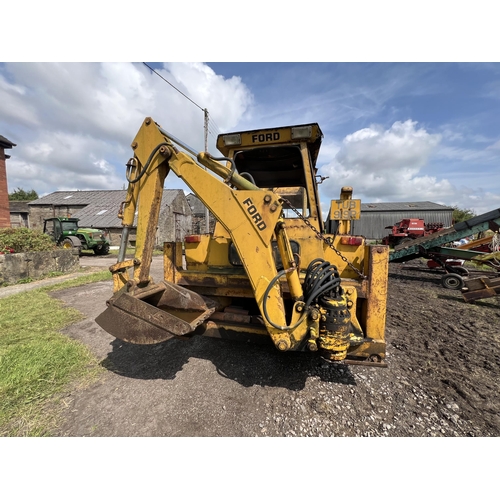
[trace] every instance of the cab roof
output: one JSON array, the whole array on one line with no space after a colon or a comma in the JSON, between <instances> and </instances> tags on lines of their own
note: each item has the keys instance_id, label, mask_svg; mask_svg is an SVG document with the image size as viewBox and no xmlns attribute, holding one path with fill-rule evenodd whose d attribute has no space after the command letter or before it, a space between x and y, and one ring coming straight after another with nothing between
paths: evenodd
<instances>
[{"instance_id":1,"label":"cab roof","mask_svg":"<svg viewBox=\"0 0 500 500\"><path fill-rule=\"evenodd\" d=\"M307 123L309 124L296 125L281 127L258 129L247 131L233 132L221 134L217 137L217 148L225 157L229 157L232 150L241 150L259 147L275 146L285 144L296 144L306 142L310 153L312 164L314 168L318 157L323 135L318 123Z\"/></svg>"}]
</instances>

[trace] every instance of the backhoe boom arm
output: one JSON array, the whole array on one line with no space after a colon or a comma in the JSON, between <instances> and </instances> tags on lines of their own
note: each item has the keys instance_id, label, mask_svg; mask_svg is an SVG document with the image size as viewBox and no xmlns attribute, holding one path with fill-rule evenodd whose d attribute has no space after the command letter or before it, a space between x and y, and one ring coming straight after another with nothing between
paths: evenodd
<instances>
[{"instance_id":1,"label":"backhoe boom arm","mask_svg":"<svg viewBox=\"0 0 500 500\"><path fill-rule=\"evenodd\" d=\"M259 307L263 307L264 294L271 281L277 274L271 244L278 226L280 249L289 253L282 256L283 262L293 262L293 256L282 225L278 225L282 209L280 200L272 191L262 190L243 177L213 159L206 153L198 153L197 160L220 177L231 180L225 182L204 169L187 154L179 151L153 120L147 117L132 144L134 158L128 163L128 174L129 184L126 202L123 211L123 226L131 227L137 212L137 230L133 280L140 286L146 286L150 281L149 272L164 183L170 170L185 182L196 195L210 210L230 235L243 264ZM272 323L286 327L285 309L279 285L277 284L267 292L270 296L268 301L273 304L271 316ZM294 339L293 332L279 330L268 323L268 328L283 350L287 350L304 336L305 324ZM289 268L286 274L291 289L297 299L303 296L297 268ZM124 269L118 263L116 269L122 276L115 278L115 293L130 280L128 275L124 276ZM230 187L229 182L236 188Z\"/></svg>"}]
</instances>

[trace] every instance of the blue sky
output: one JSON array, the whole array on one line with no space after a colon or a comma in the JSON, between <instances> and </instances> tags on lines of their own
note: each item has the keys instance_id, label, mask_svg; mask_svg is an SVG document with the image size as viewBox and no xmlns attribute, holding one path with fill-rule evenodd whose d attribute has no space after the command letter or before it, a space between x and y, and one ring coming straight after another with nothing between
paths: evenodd
<instances>
[{"instance_id":1,"label":"blue sky","mask_svg":"<svg viewBox=\"0 0 500 500\"><path fill-rule=\"evenodd\" d=\"M500 63L488 63L175 63L147 62L161 75L210 114L209 148L213 153L216 134L220 132L318 122L325 136L318 164L322 175L330 177L321 186L322 206L327 207L329 199L336 198L342 185L352 185L355 195L364 202L389 201L430 201L474 210L478 214L500 207ZM199 151L203 149L203 114L201 110L141 63L9 63L0 63L0 133L16 144L7 163L9 188L35 189L41 196L57 190L80 189L121 189L125 182L124 165L131 154L129 146L144 117L151 116L174 135ZM166 187L184 187L178 180L169 178Z\"/></svg>"}]
</instances>

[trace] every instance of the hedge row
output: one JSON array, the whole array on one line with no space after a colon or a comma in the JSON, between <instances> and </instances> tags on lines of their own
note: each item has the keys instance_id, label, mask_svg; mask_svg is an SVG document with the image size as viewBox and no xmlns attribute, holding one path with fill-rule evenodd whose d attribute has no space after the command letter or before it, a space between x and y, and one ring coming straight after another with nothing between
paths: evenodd
<instances>
[{"instance_id":1,"label":"hedge row","mask_svg":"<svg viewBox=\"0 0 500 500\"><path fill-rule=\"evenodd\" d=\"M54 249L55 247L54 241L48 235L38 231L26 228L4 228L0 230L0 253L15 253L39 251L49 251Z\"/></svg>"}]
</instances>

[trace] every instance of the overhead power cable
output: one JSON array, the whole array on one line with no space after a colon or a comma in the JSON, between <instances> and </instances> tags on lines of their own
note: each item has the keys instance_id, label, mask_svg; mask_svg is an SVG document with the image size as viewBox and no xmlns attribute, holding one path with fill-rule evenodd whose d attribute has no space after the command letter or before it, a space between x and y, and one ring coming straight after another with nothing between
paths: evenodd
<instances>
[{"instance_id":1,"label":"overhead power cable","mask_svg":"<svg viewBox=\"0 0 500 500\"><path fill-rule=\"evenodd\" d=\"M196 103L190 98L177 88L171 83L147 64L147 63L144 62L142 63L158 76L161 78L172 87L176 90L187 99L200 109L200 110L205 111L205 109L200 106Z\"/></svg>"},{"instance_id":2,"label":"overhead power cable","mask_svg":"<svg viewBox=\"0 0 500 500\"><path fill-rule=\"evenodd\" d=\"M211 125L215 128L215 132L218 134L222 133L219 126L216 124L212 117L211 116L211 120L210 125Z\"/></svg>"},{"instance_id":3,"label":"overhead power cable","mask_svg":"<svg viewBox=\"0 0 500 500\"><path fill-rule=\"evenodd\" d=\"M207 135L209 134L215 137L222 133L220 129L213 119L209 115L208 109L204 108L200 106L185 94L176 87L164 77L146 63L144 61L143 63L147 68L158 76L192 103L197 107L204 112L205 118L205 146L207 149Z\"/></svg>"},{"instance_id":4,"label":"overhead power cable","mask_svg":"<svg viewBox=\"0 0 500 500\"><path fill-rule=\"evenodd\" d=\"M204 128L205 142L205 151L208 152L208 134L211 133L208 126L210 126L208 109L203 108L196 103L190 98L177 88L165 78L148 65L147 63L143 62L143 64L147 67L154 73L176 90L187 99L201 110L204 112L205 122ZM206 226L205 230L208 235L209 232L209 212L207 207L205 207L205 222ZM215 127L219 127L214 123Z\"/></svg>"},{"instance_id":5,"label":"overhead power cable","mask_svg":"<svg viewBox=\"0 0 500 500\"><path fill-rule=\"evenodd\" d=\"M218 128L213 126L212 122L210 121L208 125L209 132L210 132L216 135L219 135L221 132ZM211 117L210 115L210 119L211 121Z\"/></svg>"},{"instance_id":6,"label":"overhead power cable","mask_svg":"<svg viewBox=\"0 0 500 500\"><path fill-rule=\"evenodd\" d=\"M172 87L201 110L205 112L205 111L209 112L200 106L190 98L181 91L165 78L155 70L148 65L147 63L143 62L143 64ZM212 127L212 131L217 135L221 133L220 127L215 122L211 116L209 125L215 127L215 131Z\"/></svg>"}]
</instances>

